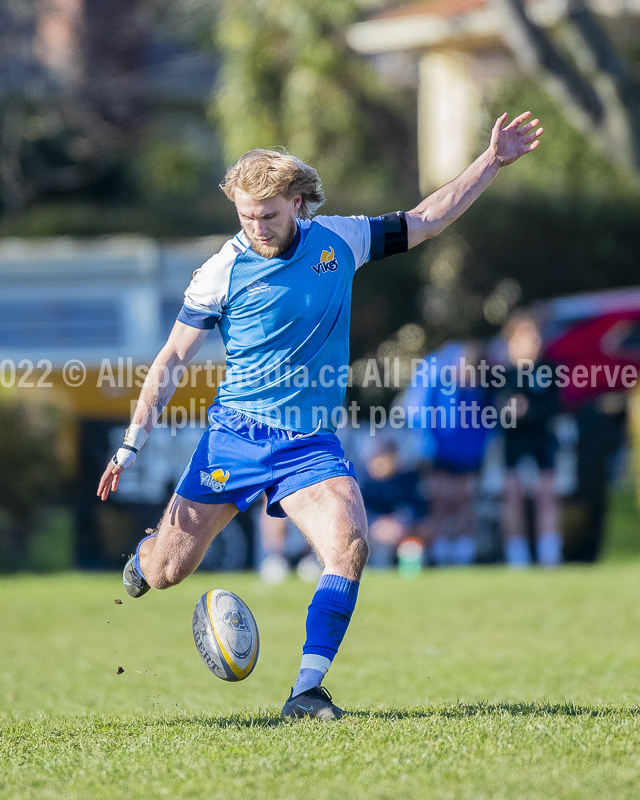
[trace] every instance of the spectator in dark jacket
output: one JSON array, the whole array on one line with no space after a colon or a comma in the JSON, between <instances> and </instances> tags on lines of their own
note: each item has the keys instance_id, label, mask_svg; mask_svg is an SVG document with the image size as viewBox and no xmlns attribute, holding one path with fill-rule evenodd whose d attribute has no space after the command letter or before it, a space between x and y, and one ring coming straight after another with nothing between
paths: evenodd
<instances>
[{"instance_id":1,"label":"spectator in dark jacket","mask_svg":"<svg viewBox=\"0 0 640 800\"><path fill-rule=\"evenodd\" d=\"M518 465L525 458L531 459L537 464L538 474L534 497L537 561L545 567L556 567L562 559L562 540L559 528L559 506L555 490L553 465L557 444L556 439L549 426L550 419L559 411L558 389L554 380L548 380L549 373L555 377L554 366L540 360L541 338L537 324L531 315L520 312L512 317L502 332L507 344L508 360L505 373L505 386L498 392L497 403L500 407L510 403L515 409L515 427L505 428L505 456L507 471L504 490L503 528L507 563L515 567L527 567L531 562L531 553L526 532L525 497ZM542 366L550 367L545 371L539 371Z\"/></svg>"},{"instance_id":2,"label":"spectator in dark jacket","mask_svg":"<svg viewBox=\"0 0 640 800\"><path fill-rule=\"evenodd\" d=\"M360 481L361 489L369 524L369 540L370 550L369 565L375 567L387 567L393 564L397 548L400 542L407 537L422 534L423 519L428 508L419 490L419 473L414 470L401 470L397 445L392 441L387 441L380 444L366 462L364 475Z\"/></svg>"}]
</instances>

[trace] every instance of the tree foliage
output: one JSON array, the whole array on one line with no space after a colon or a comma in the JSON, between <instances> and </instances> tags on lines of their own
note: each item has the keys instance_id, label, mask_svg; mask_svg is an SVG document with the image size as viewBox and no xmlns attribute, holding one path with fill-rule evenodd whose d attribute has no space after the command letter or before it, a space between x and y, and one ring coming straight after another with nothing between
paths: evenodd
<instances>
[{"instance_id":1,"label":"tree foliage","mask_svg":"<svg viewBox=\"0 0 640 800\"><path fill-rule=\"evenodd\" d=\"M37 524L42 505L59 499L68 470L56 446L61 424L60 412L51 407L27 407L5 398L0 398L0 502L0 569L24 568L32 535Z\"/></svg>"},{"instance_id":2,"label":"tree foliage","mask_svg":"<svg viewBox=\"0 0 640 800\"><path fill-rule=\"evenodd\" d=\"M396 92L396 96L375 77L370 67L348 48L343 33L357 18L361 5L355 0L246 0L242 3L226 0L222 2L216 40L223 62L222 73L213 108L228 163L235 161L244 151L257 147L282 146L314 165L319 171L327 188L341 191L342 202L336 197L329 201L343 208L350 199L358 196L361 212L398 195L398 185L405 181L415 185L415 136L412 126L414 98Z\"/></svg>"},{"instance_id":3,"label":"tree foliage","mask_svg":"<svg viewBox=\"0 0 640 800\"><path fill-rule=\"evenodd\" d=\"M99 0L87 5L68 30L75 43L60 63L48 63L38 31L46 27L47 13L56 13L57 9L36 3L21 3L11 0L0 8L0 69L3 79L0 89L0 213L14 215L35 204L72 195L88 197L93 193L107 196L118 181L118 172L128 152L135 146L141 122L141 98L139 58L144 42L135 4L117 0Z\"/></svg>"},{"instance_id":4,"label":"tree foliage","mask_svg":"<svg viewBox=\"0 0 640 800\"><path fill-rule=\"evenodd\" d=\"M495 10L503 16L505 37L521 69L541 84L562 110L569 124L578 130L587 132L593 144L609 162L624 172L637 190L640 185L640 85L629 65L585 0L570 0L560 26L563 48L559 47L549 33L533 22L523 0L492 0Z\"/></svg>"},{"instance_id":5,"label":"tree foliage","mask_svg":"<svg viewBox=\"0 0 640 800\"><path fill-rule=\"evenodd\" d=\"M91 235L120 232L143 232L153 236L208 234L220 215L214 207L218 194L213 170L220 171L215 140L207 120L203 73L216 71L214 57L194 53L198 29L210 30L215 10L201 0L96 0L75 4L8 1L0 4L0 235ZM68 35L67 47L51 46ZM189 79L196 75L196 88L190 92ZM57 30L51 41L44 33Z\"/></svg>"}]
</instances>

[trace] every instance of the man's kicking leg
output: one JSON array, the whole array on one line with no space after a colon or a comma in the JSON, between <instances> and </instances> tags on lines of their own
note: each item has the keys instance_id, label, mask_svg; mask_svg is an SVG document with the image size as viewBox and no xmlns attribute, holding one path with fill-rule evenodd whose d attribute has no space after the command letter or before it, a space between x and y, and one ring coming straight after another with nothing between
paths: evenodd
<instances>
[{"instance_id":1,"label":"man's kicking leg","mask_svg":"<svg viewBox=\"0 0 640 800\"><path fill-rule=\"evenodd\" d=\"M280 501L283 509L316 550L324 569L307 614L306 637L299 673L294 687L282 710L283 716L294 717L310 716L325 719L339 718L343 712L332 703L331 696L320 685L346 633L356 602L360 580L368 555L366 514L358 485L353 478L344 476L332 478L293 493Z\"/></svg>"},{"instance_id":2,"label":"man's kicking leg","mask_svg":"<svg viewBox=\"0 0 640 800\"><path fill-rule=\"evenodd\" d=\"M179 583L197 568L214 538L238 512L237 506L231 503L219 504L206 504L195 502L174 494L171 499L160 522L157 531L143 538L137 547L136 552L124 568L123 579L127 593L133 597L140 597L151 588L164 589Z\"/></svg>"}]
</instances>

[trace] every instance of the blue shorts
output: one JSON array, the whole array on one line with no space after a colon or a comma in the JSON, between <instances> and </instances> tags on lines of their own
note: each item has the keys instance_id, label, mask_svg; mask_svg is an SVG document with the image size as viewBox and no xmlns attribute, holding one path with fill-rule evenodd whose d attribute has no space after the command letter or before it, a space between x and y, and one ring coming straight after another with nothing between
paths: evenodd
<instances>
[{"instance_id":1,"label":"blue shorts","mask_svg":"<svg viewBox=\"0 0 640 800\"><path fill-rule=\"evenodd\" d=\"M268 503L267 513L271 516L285 517L279 501L293 492L333 477L348 476L355 478L353 466L346 458L337 436L332 433L302 435L268 426L230 408L214 403L208 410L210 426L201 439L175 490L176 494L195 502L210 504L234 503L240 511L245 511L262 492L266 492Z\"/></svg>"}]
</instances>

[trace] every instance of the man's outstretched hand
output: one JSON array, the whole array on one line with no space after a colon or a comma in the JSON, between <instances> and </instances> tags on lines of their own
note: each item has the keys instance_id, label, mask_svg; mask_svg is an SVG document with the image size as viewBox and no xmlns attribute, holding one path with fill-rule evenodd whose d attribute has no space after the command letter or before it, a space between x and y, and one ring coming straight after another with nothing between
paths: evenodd
<instances>
[{"instance_id":1,"label":"man's outstretched hand","mask_svg":"<svg viewBox=\"0 0 640 800\"><path fill-rule=\"evenodd\" d=\"M506 125L509 115L505 112L496 122L491 133L490 150L501 166L505 166L514 162L519 158L535 149L539 144L539 137L545 132L542 127L535 128L539 125L539 119L534 119L525 123L531 116L531 112L525 112L516 117L512 122Z\"/></svg>"},{"instance_id":2,"label":"man's outstretched hand","mask_svg":"<svg viewBox=\"0 0 640 800\"><path fill-rule=\"evenodd\" d=\"M112 459L107 466L101 478L98 489L97 494L104 501L106 500L110 492L117 489L121 474L124 470L124 466L117 466Z\"/></svg>"}]
</instances>

